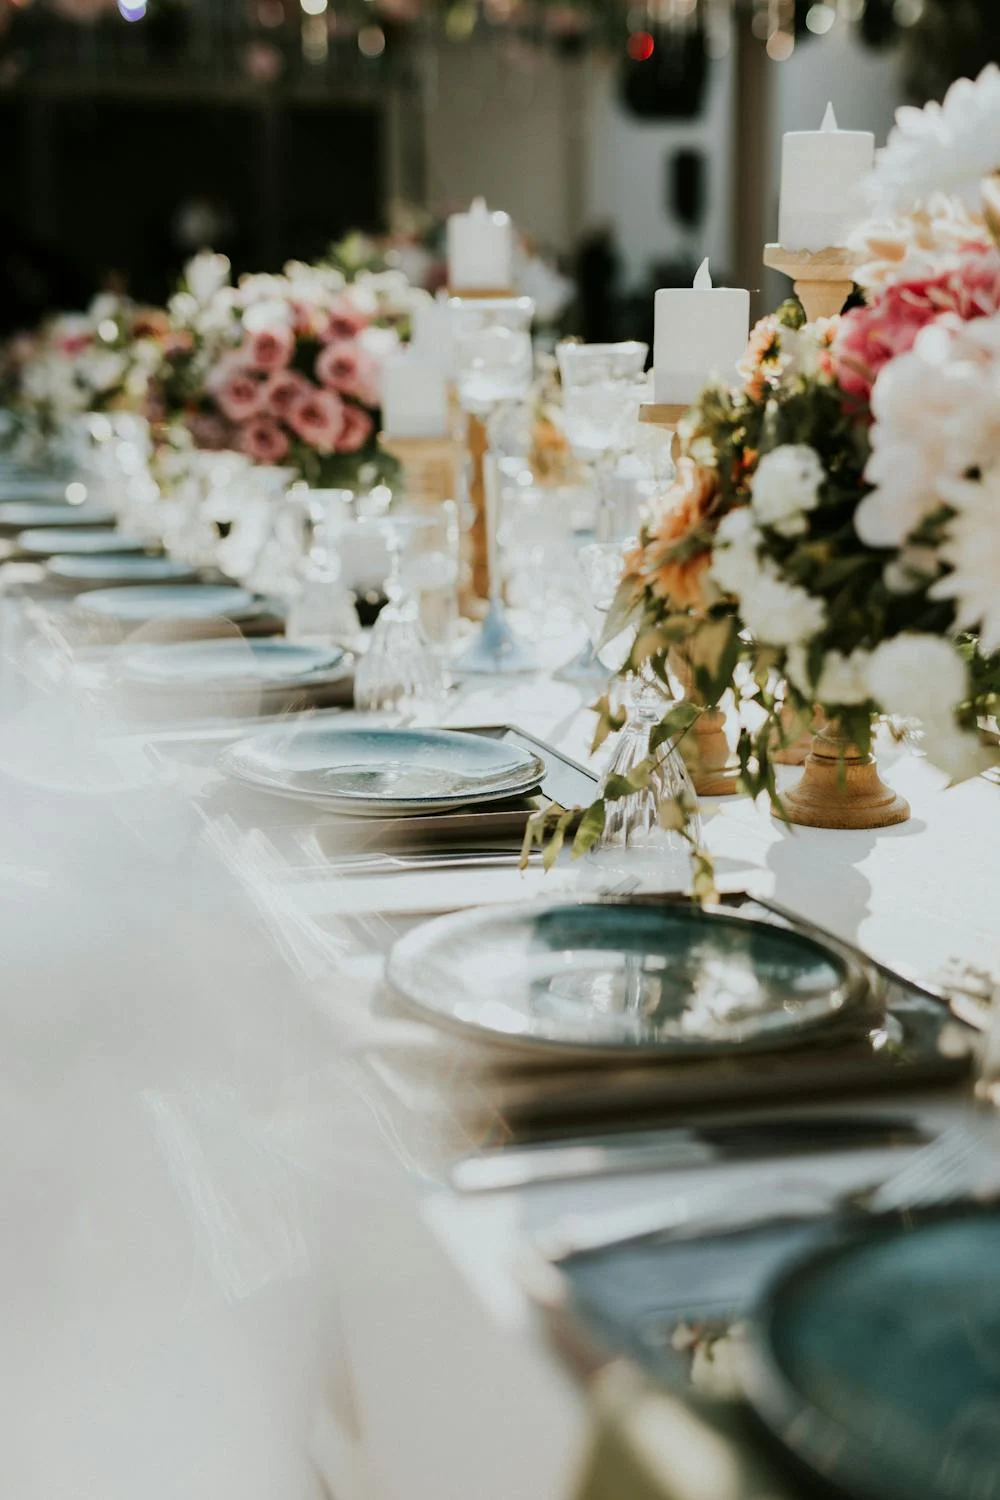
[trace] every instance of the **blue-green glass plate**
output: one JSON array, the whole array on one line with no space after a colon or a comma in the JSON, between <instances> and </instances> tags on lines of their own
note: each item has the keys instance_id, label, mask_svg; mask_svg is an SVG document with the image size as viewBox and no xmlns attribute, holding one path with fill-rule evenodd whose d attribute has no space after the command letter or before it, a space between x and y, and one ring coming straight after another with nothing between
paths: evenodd
<instances>
[{"instance_id":1,"label":"blue-green glass plate","mask_svg":"<svg viewBox=\"0 0 1000 1500\"><path fill-rule=\"evenodd\" d=\"M270 730L225 750L220 763L228 773L263 790L320 804L329 809L357 816L399 816L440 811L518 796L537 787L544 774L544 764L537 756L515 744L457 731L408 728L341 728L320 724Z\"/></svg>"},{"instance_id":2,"label":"blue-green glass plate","mask_svg":"<svg viewBox=\"0 0 1000 1500\"><path fill-rule=\"evenodd\" d=\"M279 639L244 640L221 639L146 647L131 653L122 665L124 678L137 685L172 693L199 692L211 693L248 689L266 691L324 685L340 680L351 673L351 657L340 648L322 647Z\"/></svg>"},{"instance_id":3,"label":"blue-green glass plate","mask_svg":"<svg viewBox=\"0 0 1000 1500\"><path fill-rule=\"evenodd\" d=\"M121 554L71 555L61 554L50 558L46 566L48 574L64 583L96 588L101 585L126 585L144 583L168 584L191 581L197 578L197 571L194 567L166 557L125 552Z\"/></svg>"},{"instance_id":4,"label":"blue-green glass plate","mask_svg":"<svg viewBox=\"0 0 1000 1500\"><path fill-rule=\"evenodd\" d=\"M494 1044L559 1054L691 1056L796 1045L820 1029L840 1024L870 996L869 973L849 951L788 928L682 903L586 903L476 910L436 919L405 935L392 949L387 974L397 993L429 1020Z\"/></svg>"},{"instance_id":5,"label":"blue-green glass plate","mask_svg":"<svg viewBox=\"0 0 1000 1500\"><path fill-rule=\"evenodd\" d=\"M759 1414L800 1459L839 1490L859 1500L1000 1500L1000 1214L996 1210L927 1217L816 1253L778 1275L755 1322L746 1374L747 1391Z\"/></svg>"},{"instance_id":6,"label":"blue-green glass plate","mask_svg":"<svg viewBox=\"0 0 1000 1500\"><path fill-rule=\"evenodd\" d=\"M29 529L45 527L75 528L84 527L112 527L115 520L114 513L104 507L86 504L75 506L59 503L25 501L0 504L0 529L6 532L21 532Z\"/></svg>"},{"instance_id":7,"label":"blue-green glass plate","mask_svg":"<svg viewBox=\"0 0 1000 1500\"><path fill-rule=\"evenodd\" d=\"M35 528L19 533L14 540L19 551L35 556L110 554L138 554L144 551L145 543L140 539L128 535L110 527L76 528L64 528L60 526Z\"/></svg>"},{"instance_id":8,"label":"blue-green glass plate","mask_svg":"<svg viewBox=\"0 0 1000 1500\"><path fill-rule=\"evenodd\" d=\"M66 493L70 480L54 478L46 475L10 473L0 469L0 503L21 502L38 502L62 505L67 504Z\"/></svg>"},{"instance_id":9,"label":"blue-green glass plate","mask_svg":"<svg viewBox=\"0 0 1000 1500\"><path fill-rule=\"evenodd\" d=\"M262 612L264 601L247 591L237 587L203 584L179 584L175 585L140 585L96 590L81 597L77 605L82 611L126 624L217 619L221 618L237 621L253 618Z\"/></svg>"}]
</instances>

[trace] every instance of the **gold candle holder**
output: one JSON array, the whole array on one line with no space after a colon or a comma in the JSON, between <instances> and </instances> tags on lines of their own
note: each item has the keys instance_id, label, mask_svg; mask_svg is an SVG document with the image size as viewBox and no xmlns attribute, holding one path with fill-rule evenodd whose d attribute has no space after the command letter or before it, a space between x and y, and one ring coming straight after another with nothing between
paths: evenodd
<instances>
[{"instance_id":1,"label":"gold candle holder","mask_svg":"<svg viewBox=\"0 0 1000 1500\"><path fill-rule=\"evenodd\" d=\"M909 804L880 779L874 754L870 752L863 754L842 735L836 722L829 722L814 737L801 780L794 789L783 795L782 801L787 820L796 825L830 829L875 830L900 824L910 818Z\"/></svg>"},{"instance_id":2,"label":"gold candle holder","mask_svg":"<svg viewBox=\"0 0 1000 1500\"><path fill-rule=\"evenodd\" d=\"M816 252L787 250L776 243L765 246L763 259L765 266L779 271L792 279L794 290L804 309L809 322L834 316L841 311L854 286L854 272L857 261L851 251L841 247L833 247Z\"/></svg>"}]
</instances>

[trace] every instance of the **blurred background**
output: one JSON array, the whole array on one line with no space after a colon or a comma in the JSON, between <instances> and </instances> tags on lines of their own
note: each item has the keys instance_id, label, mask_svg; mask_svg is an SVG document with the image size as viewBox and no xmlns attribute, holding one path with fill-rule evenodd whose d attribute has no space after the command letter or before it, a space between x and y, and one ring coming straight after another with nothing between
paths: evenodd
<instances>
[{"instance_id":1,"label":"blurred background","mask_svg":"<svg viewBox=\"0 0 1000 1500\"><path fill-rule=\"evenodd\" d=\"M759 266L761 245L775 234L780 136L788 129L817 127L829 98L843 127L872 129L882 141L900 102L935 97L955 78L1000 55L1000 7L995 0L230 0L0 0L0 131L6 146L0 202L0 332L31 326L50 308L83 306L98 286L162 303L190 253L207 244L226 252L236 269L278 269L288 257L312 258L350 230L387 235L412 277L431 285L440 274L442 216L478 193L509 212L534 249L577 284L565 327L590 339L649 336L654 287L687 282L706 253L719 279L751 286L763 305L782 295Z\"/></svg>"}]
</instances>

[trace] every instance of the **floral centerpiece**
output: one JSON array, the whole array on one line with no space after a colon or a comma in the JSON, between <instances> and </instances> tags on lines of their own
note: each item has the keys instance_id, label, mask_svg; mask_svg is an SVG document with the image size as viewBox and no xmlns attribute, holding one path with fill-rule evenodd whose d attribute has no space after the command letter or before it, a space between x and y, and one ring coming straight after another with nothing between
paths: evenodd
<instances>
[{"instance_id":1,"label":"floral centerpiece","mask_svg":"<svg viewBox=\"0 0 1000 1500\"><path fill-rule=\"evenodd\" d=\"M153 412L165 422L180 422L197 448L238 448L256 464L292 466L314 487L372 485L392 472L393 462L378 445L381 366L399 346L399 333L381 316L378 297L370 286L349 286L340 270L291 262L281 275L247 275L232 287L224 257L202 254L187 268L184 283L169 305L170 336L164 347Z\"/></svg>"},{"instance_id":2,"label":"floral centerpiece","mask_svg":"<svg viewBox=\"0 0 1000 1500\"><path fill-rule=\"evenodd\" d=\"M983 174L1000 165L1000 70L990 66L976 82L956 84L942 105L902 111L871 182L878 213L855 237L860 303L834 319L809 324L795 301L759 324L752 334L738 389L710 385L684 419L677 479L647 520L627 562L605 633L636 632L625 671L652 670L668 689L676 689L678 660L690 691L666 710L650 748L675 743L688 758L698 754L692 722L730 693L738 709L741 785L751 796L767 791L776 810L796 821L821 822L803 812L802 790L778 796L774 753L811 728L817 708L827 727L809 762L840 757L841 767L868 761L876 715L919 721L926 754L954 780L973 774L998 756L981 727L1000 707L1000 254L991 175L983 208ZM648 764L606 792L580 820L575 847L586 850L601 836L606 802L646 783ZM907 815L885 788L890 813L851 825L832 818L828 826L881 826ZM598 740L621 723L605 699L599 706ZM676 826L683 813L671 806L661 811L666 826Z\"/></svg>"}]
</instances>

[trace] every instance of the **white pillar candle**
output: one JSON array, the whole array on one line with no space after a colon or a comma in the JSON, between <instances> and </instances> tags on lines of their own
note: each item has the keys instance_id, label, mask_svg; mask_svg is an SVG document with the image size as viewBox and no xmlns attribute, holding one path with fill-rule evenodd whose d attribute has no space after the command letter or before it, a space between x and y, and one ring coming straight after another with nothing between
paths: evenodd
<instances>
[{"instance_id":1,"label":"white pillar candle","mask_svg":"<svg viewBox=\"0 0 1000 1500\"><path fill-rule=\"evenodd\" d=\"M454 361L452 328L447 293L442 292L435 298L424 290L414 291L411 309L411 334L410 349L413 354L441 369L447 378L452 376Z\"/></svg>"},{"instance_id":2,"label":"white pillar candle","mask_svg":"<svg viewBox=\"0 0 1000 1500\"><path fill-rule=\"evenodd\" d=\"M709 379L715 376L730 384L737 379L736 365L745 352L749 331L749 291L737 288L713 288L707 258L696 273L692 288L660 288L655 294L654 395L655 403L687 405L694 401Z\"/></svg>"},{"instance_id":3,"label":"white pillar candle","mask_svg":"<svg viewBox=\"0 0 1000 1500\"><path fill-rule=\"evenodd\" d=\"M449 288L453 293L502 292L509 290L513 283L514 238L511 220L506 213L489 211L484 199L476 198L467 212L453 215L447 221L447 255Z\"/></svg>"},{"instance_id":4,"label":"white pillar candle","mask_svg":"<svg viewBox=\"0 0 1000 1500\"><path fill-rule=\"evenodd\" d=\"M785 250L815 252L844 245L850 233L865 217L865 205L861 186L874 164L874 136L869 132L839 130L833 108L829 103L820 130L793 132L784 135L783 144L779 227L779 244Z\"/></svg>"},{"instance_id":5,"label":"white pillar candle","mask_svg":"<svg viewBox=\"0 0 1000 1500\"><path fill-rule=\"evenodd\" d=\"M442 369L431 360L415 351L389 359L383 368L382 423L383 432L387 438L434 438L446 436L448 430L448 405L446 379Z\"/></svg>"}]
</instances>

